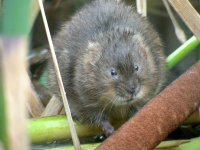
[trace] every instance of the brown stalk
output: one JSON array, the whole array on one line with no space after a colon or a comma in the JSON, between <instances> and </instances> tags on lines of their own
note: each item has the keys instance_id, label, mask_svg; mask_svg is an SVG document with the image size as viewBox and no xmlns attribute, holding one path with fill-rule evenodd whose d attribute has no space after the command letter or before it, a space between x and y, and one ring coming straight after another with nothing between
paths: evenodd
<instances>
[{"instance_id":1,"label":"brown stalk","mask_svg":"<svg viewBox=\"0 0 200 150\"><path fill-rule=\"evenodd\" d=\"M185 73L172 83L157 96L141 110L132 118L126 123L117 131L98 147L97 150L125 150L129 149L134 150L151 150L155 148L160 142L166 138L168 134L174 130L188 117L197 109L200 103L200 61L192 67Z\"/></svg>"}]
</instances>

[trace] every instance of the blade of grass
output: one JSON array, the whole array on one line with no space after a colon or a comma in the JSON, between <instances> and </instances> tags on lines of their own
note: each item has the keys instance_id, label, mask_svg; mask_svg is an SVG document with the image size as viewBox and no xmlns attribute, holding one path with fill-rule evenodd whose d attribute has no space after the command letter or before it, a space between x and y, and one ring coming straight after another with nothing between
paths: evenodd
<instances>
[{"instance_id":1,"label":"blade of grass","mask_svg":"<svg viewBox=\"0 0 200 150\"><path fill-rule=\"evenodd\" d=\"M185 140L181 140L167 141L163 142L159 145L158 146L156 149L157 150L199 150L200 146L200 138L193 138L195 139ZM174 144L176 145L171 145ZM178 144L175 144L176 143Z\"/></svg>"},{"instance_id":2,"label":"blade of grass","mask_svg":"<svg viewBox=\"0 0 200 150\"><path fill-rule=\"evenodd\" d=\"M169 69L171 69L178 63L182 60L192 51L200 44L200 41L194 36L193 36L182 45L178 48L171 54L168 56L166 60L168 70Z\"/></svg>"}]
</instances>

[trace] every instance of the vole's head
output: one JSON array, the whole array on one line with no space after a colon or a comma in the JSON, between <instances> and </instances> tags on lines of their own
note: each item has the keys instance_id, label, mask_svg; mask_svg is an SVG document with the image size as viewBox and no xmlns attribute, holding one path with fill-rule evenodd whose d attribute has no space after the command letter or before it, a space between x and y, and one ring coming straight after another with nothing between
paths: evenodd
<instances>
[{"instance_id":1,"label":"vole's head","mask_svg":"<svg viewBox=\"0 0 200 150\"><path fill-rule=\"evenodd\" d=\"M150 97L155 94L157 83L158 85L157 76L157 71L154 60L153 56L148 47L145 43L143 38L141 34L136 34L132 35L127 33L123 33L122 35L113 35L101 36L105 39L94 41L89 41L87 49L87 53L84 57L83 73L85 78L84 80L85 88L86 89L91 92L91 96L98 96L97 100L104 102L109 102L115 105L129 105L139 101L144 100Z\"/></svg>"}]
</instances>

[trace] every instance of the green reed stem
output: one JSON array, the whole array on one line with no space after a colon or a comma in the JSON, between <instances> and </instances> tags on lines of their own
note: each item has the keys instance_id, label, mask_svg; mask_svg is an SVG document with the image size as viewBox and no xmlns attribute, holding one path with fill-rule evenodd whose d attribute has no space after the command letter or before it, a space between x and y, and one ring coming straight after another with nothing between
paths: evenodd
<instances>
[{"instance_id":1,"label":"green reed stem","mask_svg":"<svg viewBox=\"0 0 200 150\"><path fill-rule=\"evenodd\" d=\"M1 146L5 149L8 149L9 147L8 141L7 128L6 129L7 125L6 113L5 100L3 88L2 76L1 72L2 74L2 70L1 66L0 67L0 148ZM3 63L1 62L0 62L0 65ZM0 59L1 61L2 59L0 57ZM0 52L1 53L1 49ZM1 54L0 55L1 57Z\"/></svg>"},{"instance_id":2,"label":"green reed stem","mask_svg":"<svg viewBox=\"0 0 200 150\"><path fill-rule=\"evenodd\" d=\"M180 62L182 60L191 52L200 44L200 41L194 36L193 36L182 45L173 52L173 53L168 56L166 60L168 70L169 69L171 69L176 66L176 64Z\"/></svg>"}]
</instances>

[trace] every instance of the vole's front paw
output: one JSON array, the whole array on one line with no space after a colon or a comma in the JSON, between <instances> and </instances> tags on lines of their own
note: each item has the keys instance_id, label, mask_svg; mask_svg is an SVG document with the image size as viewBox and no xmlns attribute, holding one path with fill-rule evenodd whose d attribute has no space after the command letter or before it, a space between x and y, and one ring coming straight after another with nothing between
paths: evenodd
<instances>
[{"instance_id":1,"label":"vole's front paw","mask_svg":"<svg viewBox=\"0 0 200 150\"><path fill-rule=\"evenodd\" d=\"M107 137L111 135L114 131L114 127L111 125L109 121L102 121L102 128L106 136Z\"/></svg>"}]
</instances>

